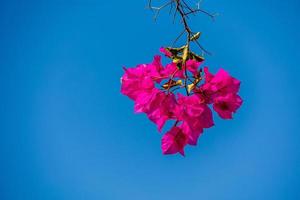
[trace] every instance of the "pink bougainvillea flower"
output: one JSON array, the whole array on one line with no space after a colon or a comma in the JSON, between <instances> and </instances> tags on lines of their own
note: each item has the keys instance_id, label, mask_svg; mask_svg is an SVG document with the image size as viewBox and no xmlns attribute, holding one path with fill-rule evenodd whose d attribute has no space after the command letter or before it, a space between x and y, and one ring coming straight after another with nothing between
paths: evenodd
<instances>
[{"instance_id":1,"label":"pink bougainvillea flower","mask_svg":"<svg viewBox=\"0 0 300 200\"><path fill-rule=\"evenodd\" d=\"M172 62L172 63L167 64L165 68L161 71L162 76L167 77L182 78L184 78L184 74L183 70L179 70L177 66L177 64Z\"/></svg>"},{"instance_id":2,"label":"pink bougainvillea flower","mask_svg":"<svg viewBox=\"0 0 300 200\"><path fill-rule=\"evenodd\" d=\"M232 115L242 104L242 99L236 94L230 93L224 96L219 96L215 98L214 99L213 107L220 117L224 119L232 119Z\"/></svg>"},{"instance_id":3,"label":"pink bougainvillea flower","mask_svg":"<svg viewBox=\"0 0 300 200\"><path fill-rule=\"evenodd\" d=\"M191 59L186 62L186 66L187 70L191 72L194 76L198 76L199 72L199 67L201 64L202 63L195 60Z\"/></svg>"},{"instance_id":4,"label":"pink bougainvillea flower","mask_svg":"<svg viewBox=\"0 0 300 200\"><path fill-rule=\"evenodd\" d=\"M149 119L156 124L159 131L161 132L162 128L167 120L171 119L175 119L175 115L173 111L174 111L177 105L175 95L171 93L170 94L166 94L162 92L156 95L156 98L151 101L150 105L150 109L147 113Z\"/></svg>"},{"instance_id":5,"label":"pink bougainvillea flower","mask_svg":"<svg viewBox=\"0 0 300 200\"><path fill-rule=\"evenodd\" d=\"M185 134L183 130L181 127L177 127L175 126L163 136L162 140L162 144L161 149L162 147L163 154L174 154L179 152L180 154L184 156L185 155L184 151L184 147L188 144L188 137L186 133Z\"/></svg>"},{"instance_id":6,"label":"pink bougainvillea flower","mask_svg":"<svg viewBox=\"0 0 300 200\"><path fill-rule=\"evenodd\" d=\"M206 83L210 82L213 78L214 76L214 75L210 73L208 67L204 67L205 82Z\"/></svg>"},{"instance_id":7,"label":"pink bougainvillea flower","mask_svg":"<svg viewBox=\"0 0 300 200\"><path fill-rule=\"evenodd\" d=\"M178 105L176 108L176 115L179 120L185 121L190 124L192 125L194 121L199 121L203 128L209 128L213 126L214 125L211 111L207 105L203 103L203 101L197 95L187 96L183 96L185 95L178 94L178 98L177 103L178 101Z\"/></svg>"},{"instance_id":8,"label":"pink bougainvillea flower","mask_svg":"<svg viewBox=\"0 0 300 200\"><path fill-rule=\"evenodd\" d=\"M163 47L161 47L160 50L161 54L162 53L166 56L170 58L171 56L172 58L172 53L167 49Z\"/></svg>"},{"instance_id":9,"label":"pink bougainvillea flower","mask_svg":"<svg viewBox=\"0 0 300 200\"><path fill-rule=\"evenodd\" d=\"M227 72L222 69L221 69L214 75L210 73L207 67L204 67L204 70L205 80L204 84L197 88L195 93L203 99L208 104L210 104L214 102L214 98L216 98L219 96L224 96L231 93L235 94L239 91L240 85L240 81L230 76Z\"/></svg>"},{"instance_id":10,"label":"pink bougainvillea flower","mask_svg":"<svg viewBox=\"0 0 300 200\"><path fill-rule=\"evenodd\" d=\"M155 56L153 62L150 64L141 64L134 68L130 68L128 69L124 68L125 73L122 77L121 80L122 84L121 89L121 93L127 96L133 100L134 100L138 97L137 96L143 93L151 93L155 85L154 81L158 83L162 80L160 72L164 69L161 63L161 57L159 56Z\"/></svg>"},{"instance_id":11,"label":"pink bougainvillea flower","mask_svg":"<svg viewBox=\"0 0 300 200\"><path fill-rule=\"evenodd\" d=\"M145 68L145 74L146 74L152 78L152 80L153 80L158 83L164 78L161 77L161 73L164 68L163 67L161 61L161 56L154 56L153 62L151 64L147 64Z\"/></svg>"},{"instance_id":12,"label":"pink bougainvillea flower","mask_svg":"<svg viewBox=\"0 0 300 200\"><path fill-rule=\"evenodd\" d=\"M183 122L181 126L183 130L188 136L188 144L196 146L198 141L199 136L203 133L203 128L200 122L198 121L197 121L193 124L192 128L187 122Z\"/></svg>"},{"instance_id":13,"label":"pink bougainvillea flower","mask_svg":"<svg viewBox=\"0 0 300 200\"><path fill-rule=\"evenodd\" d=\"M141 91L135 100L134 111L137 113L143 113L141 112L147 113L151 111L151 102L153 102L157 97L157 96L161 91L159 89L155 88L151 89L153 90Z\"/></svg>"},{"instance_id":14,"label":"pink bougainvillea flower","mask_svg":"<svg viewBox=\"0 0 300 200\"><path fill-rule=\"evenodd\" d=\"M142 65L139 66L135 68L130 68L128 69L124 68L125 73L122 77L121 80L122 84L121 89L121 93L127 96L133 100L135 100L140 94L145 92L148 93L152 91L154 87L155 86L153 81L149 76L145 76L144 73L143 68L146 68Z\"/></svg>"},{"instance_id":15,"label":"pink bougainvillea flower","mask_svg":"<svg viewBox=\"0 0 300 200\"><path fill-rule=\"evenodd\" d=\"M230 76L225 70L221 69L213 76L208 70L208 68L204 68L205 78L206 76L206 81L202 88L204 90L208 91L208 93L213 93L211 94L220 93L224 94L231 93L236 93L239 91L240 85L240 81Z\"/></svg>"},{"instance_id":16,"label":"pink bougainvillea flower","mask_svg":"<svg viewBox=\"0 0 300 200\"><path fill-rule=\"evenodd\" d=\"M165 123L168 119L174 119L175 117L173 110L175 110L176 104L176 102L175 95L171 93L167 94L155 88L149 93L145 92L140 94L136 100L135 99L135 104L134 109L136 113L140 113L142 112L146 113L149 119L156 124L159 131L161 131L161 130Z\"/></svg>"},{"instance_id":17,"label":"pink bougainvillea flower","mask_svg":"<svg viewBox=\"0 0 300 200\"><path fill-rule=\"evenodd\" d=\"M178 105L175 110L176 116L178 120L183 121L183 129L184 127L186 133L188 133L189 137L189 144L194 145L197 143L198 136L203 132L203 128L209 128L213 126L214 124L213 120L212 113L209 107L205 104L203 102L197 95L188 96L184 96L180 94L178 94Z\"/></svg>"}]
</instances>

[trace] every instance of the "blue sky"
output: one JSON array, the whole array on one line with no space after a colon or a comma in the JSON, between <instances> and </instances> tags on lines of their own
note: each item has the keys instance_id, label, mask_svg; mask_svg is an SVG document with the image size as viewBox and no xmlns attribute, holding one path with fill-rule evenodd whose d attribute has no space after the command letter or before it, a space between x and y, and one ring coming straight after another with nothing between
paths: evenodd
<instances>
[{"instance_id":1,"label":"blue sky","mask_svg":"<svg viewBox=\"0 0 300 200\"><path fill-rule=\"evenodd\" d=\"M219 120L215 115L216 125L201 136L197 147L187 147L185 159L179 155L163 156L160 149L161 136L146 116L133 114L133 103L119 92L122 67L150 62L161 46L170 44L181 30L181 25L172 23L171 17L162 13L157 22L153 21L151 12L145 9L147 1L97 1L93 0L17 1L0 2L0 121L0 199L10 200L61 199L141 200L182 199L207 199L211 200L244 199L268 200L300 199L300 180L299 89L299 63L300 52L298 48L300 37L299 14L300 2L295 0L281 1L277 0L229 1L206 1L202 4L207 10L220 12L219 16L215 22L204 16L195 17L191 25L194 30L203 32L201 43L215 54L207 58L206 64L215 72L221 67L242 81L241 93L245 102L232 121Z\"/></svg>"}]
</instances>

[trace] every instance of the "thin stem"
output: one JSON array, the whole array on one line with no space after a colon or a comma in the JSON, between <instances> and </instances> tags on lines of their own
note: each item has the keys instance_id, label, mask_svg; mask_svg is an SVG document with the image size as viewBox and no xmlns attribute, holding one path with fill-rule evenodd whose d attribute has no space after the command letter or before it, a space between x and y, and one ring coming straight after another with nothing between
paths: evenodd
<instances>
[{"instance_id":1,"label":"thin stem","mask_svg":"<svg viewBox=\"0 0 300 200\"><path fill-rule=\"evenodd\" d=\"M173 47L176 43L181 37L185 32L185 30L183 30L180 34L174 41L171 46Z\"/></svg>"},{"instance_id":2,"label":"thin stem","mask_svg":"<svg viewBox=\"0 0 300 200\"><path fill-rule=\"evenodd\" d=\"M193 10L189 12L186 13L187 16L191 14L194 14L198 12L201 12L207 15L208 16L214 21L216 17L218 14L219 13L214 13L212 14L202 9L197 9Z\"/></svg>"},{"instance_id":3,"label":"thin stem","mask_svg":"<svg viewBox=\"0 0 300 200\"><path fill-rule=\"evenodd\" d=\"M181 0L176 0L176 9L180 15L181 17L182 22L184 26L185 31L187 34L187 42L186 46L189 56L190 46L191 36L192 32L187 22L186 16L183 10L183 6L181 4ZM185 76L184 80L184 84L187 96L189 96L189 94L187 82L188 75L187 72L186 61L185 59L183 64L182 62L182 65L184 69Z\"/></svg>"},{"instance_id":4,"label":"thin stem","mask_svg":"<svg viewBox=\"0 0 300 200\"><path fill-rule=\"evenodd\" d=\"M156 20L161 10L166 7L172 4L173 2L173 0L170 1L159 7L156 7L152 6L152 0L149 0L148 7L152 10L156 11L156 13L154 17L154 20Z\"/></svg>"}]
</instances>

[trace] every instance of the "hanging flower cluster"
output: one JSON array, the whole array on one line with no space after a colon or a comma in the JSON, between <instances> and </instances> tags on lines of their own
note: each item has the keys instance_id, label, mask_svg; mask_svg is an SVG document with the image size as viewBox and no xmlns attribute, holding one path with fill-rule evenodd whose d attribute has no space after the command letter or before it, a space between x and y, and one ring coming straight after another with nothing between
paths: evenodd
<instances>
[{"instance_id":1,"label":"hanging flower cluster","mask_svg":"<svg viewBox=\"0 0 300 200\"><path fill-rule=\"evenodd\" d=\"M187 145L196 145L199 137L205 128L209 128L214 125L212 113L211 109L208 105L212 105L213 110L217 112L220 117L224 119L231 119L233 114L242 105L242 100L238 94L240 85L240 81L232 77L225 71L221 68L214 76L207 67L199 68L203 61L200 57L189 59L184 63L179 59L177 63L173 61L165 66L162 65L160 56L155 56L152 63L139 65L134 68L124 68L125 73L121 79L122 84L121 89L121 93L127 96L134 101L134 111L137 113L145 113L152 122L156 124L160 133L166 121L171 120L175 122L173 126L162 138L162 150L164 154L173 154L178 152L184 156L184 147ZM174 57L169 48L161 48L161 51L168 57ZM188 93L182 95L183 91ZM187 82L190 84L183 84Z\"/></svg>"},{"instance_id":2,"label":"hanging flower cluster","mask_svg":"<svg viewBox=\"0 0 300 200\"><path fill-rule=\"evenodd\" d=\"M172 61L164 66L161 61L161 56L155 56L153 62L148 64L140 64L133 68L124 68L124 74L121 79L121 93L127 96L134 101L134 109L135 113L145 113L150 120L157 125L158 131L161 132L167 121L173 121L173 125L163 136L161 142L161 147L164 154L172 154L179 153L184 155L184 149L186 145L196 145L199 137L205 129L212 127L214 125L212 109L223 119L232 119L233 115L242 104L242 100L238 93L240 86L240 81L229 75L225 70L221 69L215 74L212 74L207 67L201 67L204 61L204 57L192 52L190 47L192 42L197 44L202 51L202 56L204 53L209 54L198 42L201 32L193 33L187 23L187 15L199 12L205 13L212 18L215 16L199 8L195 9L190 8L185 0L172 0L160 7L151 7L151 0L149 0L149 7L157 12L156 17L161 9L169 5L175 9L174 16L179 13L184 30L175 41L175 42L185 33L187 37L186 44L178 48L172 47L163 47L159 50Z\"/></svg>"}]
</instances>

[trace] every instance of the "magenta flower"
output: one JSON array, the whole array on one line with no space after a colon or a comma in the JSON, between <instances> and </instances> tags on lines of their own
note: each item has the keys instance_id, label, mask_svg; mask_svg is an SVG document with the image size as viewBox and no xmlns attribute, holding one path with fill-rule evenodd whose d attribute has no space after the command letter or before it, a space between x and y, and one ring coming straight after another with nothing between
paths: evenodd
<instances>
[{"instance_id":1,"label":"magenta flower","mask_svg":"<svg viewBox=\"0 0 300 200\"><path fill-rule=\"evenodd\" d=\"M188 144L188 137L184 132L182 128L174 126L171 130L166 133L162 138L162 143L161 147L163 152L163 154L174 154L179 152L180 154L184 156L185 155L184 151L184 147Z\"/></svg>"},{"instance_id":2,"label":"magenta flower","mask_svg":"<svg viewBox=\"0 0 300 200\"><path fill-rule=\"evenodd\" d=\"M159 83L162 80L160 72L164 69L161 63L161 57L159 56L155 56L153 62L150 64L141 64L134 68L130 68L128 69L124 68L125 73L122 77L121 80L122 84L121 89L121 93L127 96L133 100L137 100L136 99L140 94L145 93L151 93L155 85L155 82Z\"/></svg>"},{"instance_id":3,"label":"magenta flower","mask_svg":"<svg viewBox=\"0 0 300 200\"><path fill-rule=\"evenodd\" d=\"M136 113L138 113L142 112L146 113L149 119L156 124L159 131L161 131L161 130L165 123L168 119L175 119L175 114L174 116L173 110L175 110L176 104L175 94L166 94L155 88L155 89L152 90L152 93L142 93L136 100L134 109Z\"/></svg>"},{"instance_id":4,"label":"magenta flower","mask_svg":"<svg viewBox=\"0 0 300 200\"><path fill-rule=\"evenodd\" d=\"M212 113L209 107L205 104L203 102L197 95L188 96L184 96L180 94L178 94L178 105L176 109L176 116L179 121L183 121L183 126L185 130L185 131L189 136L189 144L194 145L196 146L199 135L203 132L203 128L209 128L213 126L214 124L213 120Z\"/></svg>"},{"instance_id":5,"label":"magenta flower","mask_svg":"<svg viewBox=\"0 0 300 200\"><path fill-rule=\"evenodd\" d=\"M210 73L208 67L204 67L205 81L205 83L207 83L211 81L214 77L214 75Z\"/></svg>"},{"instance_id":6,"label":"magenta flower","mask_svg":"<svg viewBox=\"0 0 300 200\"><path fill-rule=\"evenodd\" d=\"M161 132L162 128L167 120L171 119L175 119L175 116L174 111L176 107L176 102L175 95L171 93L172 94L159 93L156 97L150 104L151 109L149 110L151 111L147 112L148 118L157 125L158 130Z\"/></svg>"},{"instance_id":7,"label":"magenta flower","mask_svg":"<svg viewBox=\"0 0 300 200\"><path fill-rule=\"evenodd\" d=\"M188 123L193 124L195 120L200 122L203 128L209 128L214 125L211 111L207 105L203 103L201 99L196 95L188 96L184 96L180 94L178 94L178 104L176 112L177 118L178 119L184 121Z\"/></svg>"},{"instance_id":8,"label":"magenta flower","mask_svg":"<svg viewBox=\"0 0 300 200\"><path fill-rule=\"evenodd\" d=\"M161 54L162 53L167 57L171 58L173 56L171 52L165 48L163 47L161 47L160 50Z\"/></svg>"},{"instance_id":9,"label":"magenta flower","mask_svg":"<svg viewBox=\"0 0 300 200\"><path fill-rule=\"evenodd\" d=\"M161 77L161 73L164 68L163 67L161 63L161 56L154 56L153 62L150 64L146 65L145 69L145 73L153 79L151 80L153 80L158 83L164 78Z\"/></svg>"},{"instance_id":10,"label":"magenta flower","mask_svg":"<svg viewBox=\"0 0 300 200\"><path fill-rule=\"evenodd\" d=\"M242 103L242 99L238 95L231 93L228 94L224 96L219 96L215 98L214 99L213 107L220 117L224 119L232 119L232 114L240 107Z\"/></svg>"},{"instance_id":11,"label":"magenta flower","mask_svg":"<svg viewBox=\"0 0 300 200\"><path fill-rule=\"evenodd\" d=\"M145 92L147 93L151 92L154 88L154 83L152 79L144 73L144 71L145 65L140 65L139 67L133 68L128 69L124 68L125 74L122 76L121 81L122 82L121 89L121 93L127 96L133 100L135 100L140 94Z\"/></svg>"},{"instance_id":12,"label":"magenta flower","mask_svg":"<svg viewBox=\"0 0 300 200\"><path fill-rule=\"evenodd\" d=\"M173 76L175 78L179 78L183 79L184 78L184 74L183 70L179 70L177 66L177 64L172 62L172 63L167 64L165 68L161 71L163 77L168 77L166 78Z\"/></svg>"},{"instance_id":13,"label":"magenta flower","mask_svg":"<svg viewBox=\"0 0 300 200\"><path fill-rule=\"evenodd\" d=\"M199 67L202 63L203 62L199 62L195 60L191 59L186 62L186 66L187 70L191 72L194 76L197 76L199 73Z\"/></svg>"},{"instance_id":14,"label":"magenta flower","mask_svg":"<svg viewBox=\"0 0 300 200\"><path fill-rule=\"evenodd\" d=\"M213 95L215 95L217 92L218 96L220 94L236 93L239 91L240 85L240 81L230 76L225 70L221 69L217 72L215 76L212 75L208 70L208 68L204 68L205 75L206 81L202 88L204 90Z\"/></svg>"},{"instance_id":15,"label":"magenta flower","mask_svg":"<svg viewBox=\"0 0 300 200\"><path fill-rule=\"evenodd\" d=\"M151 110L151 105L153 101L157 98L157 96L161 91L159 89L155 88L151 89L153 90L149 90L140 92L136 99L133 101L135 101L134 108L135 113L140 113L144 112L145 113L149 113Z\"/></svg>"},{"instance_id":16,"label":"magenta flower","mask_svg":"<svg viewBox=\"0 0 300 200\"><path fill-rule=\"evenodd\" d=\"M198 140L200 136L203 132L203 127L199 121L195 121L195 122L192 126L186 122L183 122L181 126L183 130L188 136L188 144L193 146L197 145Z\"/></svg>"}]
</instances>

